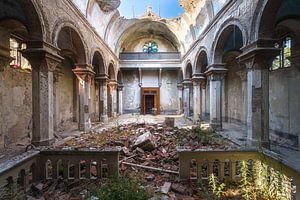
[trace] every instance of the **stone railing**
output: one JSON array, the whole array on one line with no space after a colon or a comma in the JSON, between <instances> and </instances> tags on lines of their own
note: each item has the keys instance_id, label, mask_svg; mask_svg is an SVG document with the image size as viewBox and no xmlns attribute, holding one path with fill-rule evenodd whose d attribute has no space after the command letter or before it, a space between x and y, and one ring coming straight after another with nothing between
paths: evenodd
<instances>
[{"instance_id":1,"label":"stone railing","mask_svg":"<svg viewBox=\"0 0 300 200\"><path fill-rule=\"evenodd\" d=\"M180 52L165 52L153 53L135 52L127 52L125 53L120 53L119 56L120 60L178 60L182 57L181 56Z\"/></svg>"},{"instance_id":2,"label":"stone railing","mask_svg":"<svg viewBox=\"0 0 300 200\"><path fill-rule=\"evenodd\" d=\"M190 180L190 181L207 180L212 173L221 181L228 182L232 181L236 182L240 180L242 175L241 161L246 161L248 170L246 171L252 175L253 177L255 172L258 182L254 183L259 185L260 178L263 179L260 174L254 171L259 171L263 169L269 171L268 178L269 182L273 182L280 181L284 186L285 191L287 191L289 199L293 199L300 200L300 172L290 167L285 163L277 159L272 152L266 151L260 151L248 149L240 150L226 150L222 149L218 150L204 150L200 149L196 150L191 150L183 148L178 148L180 167L179 172L181 181L185 181ZM279 173L282 178L281 180L278 179Z\"/></svg>"},{"instance_id":3,"label":"stone railing","mask_svg":"<svg viewBox=\"0 0 300 200\"><path fill-rule=\"evenodd\" d=\"M22 190L23 191L30 187L32 183L44 180L51 179L55 180L56 179L72 180L81 179L95 179L114 178L119 176L119 164L118 164L120 148L108 148L103 150L92 149L68 150L41 150L29 151L0 164L0 199L9 192L17 193Z\"/></svg>"}]
</instances>

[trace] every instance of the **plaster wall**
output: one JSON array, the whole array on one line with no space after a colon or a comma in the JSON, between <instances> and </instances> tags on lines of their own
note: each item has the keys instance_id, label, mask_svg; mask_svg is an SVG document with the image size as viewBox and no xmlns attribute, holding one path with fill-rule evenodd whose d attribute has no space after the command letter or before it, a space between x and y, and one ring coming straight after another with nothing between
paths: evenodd
<instances>
[{"instance_id":1,"label":"plaster wall","mask_svg":"<svg viewBox=\"0 0 300 200\"><path fill-rule=\"evenodd\" d=\"M123 76L123 82L124 86L123 91L123 107L124 113L140 112L140 108L139 110L140 104L140 99L141 91L139 85L139 73L137 69L135 70L122 70Z\"/></svg>"},{"instance_id":2,"label":"plaster wall","mask_svg":"<svg viewBox=\"0 0 300 200\"><path fill-rule=\"evenodd\" d=\"M22 72L18 70L13 69L9 67L5 67L3 72L0 72L0 124L1 122L0 131L0 147L3 147L3 145L18 141L22 138L27 137L31 133L32 127L32 86L31 73Z\"/></svg>"},{"instance_id":3,"label":"plaster wall","mask_svg":"<svg viewBox=\"0 0 300 200\"><path fill-rule=\"evenodd\" d=\"M58 106L58 110L56 122L59 128L65 125L65 123L73 121L74 113L75 102L74 101L76 88L75 85L76 83L75 78L76 78L73 72L72 71L72 67L67 65L62 65L61 70L62 75L61 76L57 84L57 91L56 98L58 102L57 104L56 102L56 106Z\"/></svg>"},{"instance_id":4,"label":"plaster wall","mask_svg":"<svg viewBox=\"0 0 300 200\"><path fill-rule=\"evenodd\" d=\"M271 140L276 141L281 144L283 144L295 147L300 146L300 140L299 142L300 134L300 86L299 88L300 80L300 70L295 66L285 69L281 69L270 72L269 77L270 78L269 82L270 94L269 92L270 110L270 114L269 118L270 122L270 127L271 131L270 136Z\"/></svg>"},{"instance_id":5,"label":"plaster wall","mask_svg":"<svg viewBox=\"0 0 300 200\"><path fill-rule=\"evenodd\" d=\"M234 123L239 123L246 124L246 115L247 117L245 100L246 90L246 84L242 84L242 81L238 74L241 70L245 70L243 69L239 69L239 65L235 62L234 62L227 64L228 71L222 86L223 87L222 98L222 118L223 118L225 122Z\"/></svg>"},{"instance_id":6,"label":"plaster wall","mask_svg":"<svg viewBox=\"0 0 300 200\"><path fill-rule=\"evenodd\" d=\"M160 102L162 110L162 114L176 114L178 111L179 110L178 105L178 100L177 75L177 71L175 70L162 70L162 84L160 90Z\"/></svg>"},{"instance_id":7,"label":"plaster wall","mask_svg":"<svg viewBox=\"0 0 300 200\"><path fill-rule=\"evenodd\" d=\"M142 70L142 87L159 87L159 78L158 80L159 74L159 70Z\"/></svg>"}]
</instances>

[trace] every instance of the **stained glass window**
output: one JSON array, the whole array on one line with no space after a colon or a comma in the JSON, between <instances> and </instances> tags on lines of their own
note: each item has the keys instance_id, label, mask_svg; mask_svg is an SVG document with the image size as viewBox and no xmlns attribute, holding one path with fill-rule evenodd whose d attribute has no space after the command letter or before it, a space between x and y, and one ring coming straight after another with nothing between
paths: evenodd
<instances>
[{"instance_id":1,"label":"stained glass window","mask_svg":"<svg viewBox=\"0 0 300 200\"><path fill-rule=\"evenodd\" d=\"M291 66L291 61L292 47L293 40L292 39L290 36L285 36L287 37L282 38L281 43L281 49L280 53L274 60L272 65L271 70L274 70L282 68L286 68Z\"/></svg>"},{"instance_id":2,"label":"stained glass window","mask_svg":"<svg viewBox=\"0 0 300 200\"><path fill-rule=\"evenodd\" d=\"M158 46L155 42L151 41L147 42L143 47L143 52L148 53L154 53L158 52Z\"/></svg>"},{"instance_id":3,"label":"stained glass window","mask_svg":"<svg viewBox=\"0 0 300 200\"><path fill-rule=\"evenodd\" d=\"M10 55L13 59L11 63L10 64L11 67L15 69L20 69L26 71L31 71L31 67L27 59L24 58L21 53L21 50L26 49L26 44L24 43L19 42L18 40L14 38L10 38Z\"/></svg>"}]
</instances>

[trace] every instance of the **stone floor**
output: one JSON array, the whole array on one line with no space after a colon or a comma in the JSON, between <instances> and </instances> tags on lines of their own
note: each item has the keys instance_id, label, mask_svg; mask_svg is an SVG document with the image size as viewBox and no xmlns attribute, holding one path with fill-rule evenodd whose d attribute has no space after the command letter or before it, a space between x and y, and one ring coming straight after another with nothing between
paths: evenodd
<instances>
[{"instance_id":1,"label":"stone floor","mask_svg":"<svg viewBox=\"0 0 300 200\"><path fill-rule=\"evenodd\" d=\"M144 122L149 123L162 123L167 115L156 115L158 116L150 115L130 114L126 114L110 120L107 124L99 123L93 123L93 129L98 132L101 132L101 130L109 128L123 124L133 123L135 122L140 123ZM272 155L278 159L282 160L282 162L295 169L300 172L300 151L272 144L271 147ZM221 135L242 147L246 147L247 137L247 131L246 126L239 125L231 123L223 123L223 131L220 132ZM25 151L26 146L30 144L30 140L28 138L16 143L12 144L8 146L4 149L0 149L0 162L4 162L4 161L13 157ZM59 145L71 137L78 136L83 133L72 126L69 126L73 128L68 129L56 134L56 144L54 145ZM193 125L193 122L182 115L172 115L175 119L175 126L180 128L185 127L189 127ZM200 125L203 127L209 126L208 122L204 122Z\"/></svg>"},{"instance_id":2,"label":"stone floor","mask_svg":"<svg viewBox=\"0 0 300 200\"><path fill-rule=\"evenodd\" d=\"M272 156L278 160L281 160L283 163L300 172L300 150L297 150L272 143L271 146L270 150L270 154L272 154ZM223 123L223 130L219 132L222 136L230 140L238 145L242 147L247 147L247 128L245 125L241 125L230 123Z\"/></svg>"}]
</instances>

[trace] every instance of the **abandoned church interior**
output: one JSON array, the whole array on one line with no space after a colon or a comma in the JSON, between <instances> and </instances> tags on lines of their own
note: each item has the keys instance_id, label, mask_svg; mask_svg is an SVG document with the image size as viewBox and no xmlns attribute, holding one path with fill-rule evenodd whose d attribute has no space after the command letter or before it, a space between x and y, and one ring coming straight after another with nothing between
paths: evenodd
<instances>
[{"instance_id":1,"label":"abandoned church interior","mask_svg":"<svg viewBox=\"0 0 300 200\"><path fill-rule=\"evenodd\" d=\"M138 1L130 0L0 0L0 199L192 199L284 199L300 200L300 0L157 0L143 6L142 12L138 12ZM119 178L116 184L122 184L123 177L138 177L137 170L144 175L137 183L143 185L145 196L137 194L132 197L107 198L88 192L87 184L93 184L99 179ZM166 2L176 6L182 12L165 17L164 12L175 8L166 6ZM60 180L67 180L67 192L60 186ZM230 181L236 182L234 192L230 192ZM211 182L216 183L218 189L212 189ZM100 190L106 191L104 183ZM266 171L265 176L257 172ZM130 13L124 17L124 10ZM250 195L257 194L255 198Z\"/></svg>"}]
</instances>

